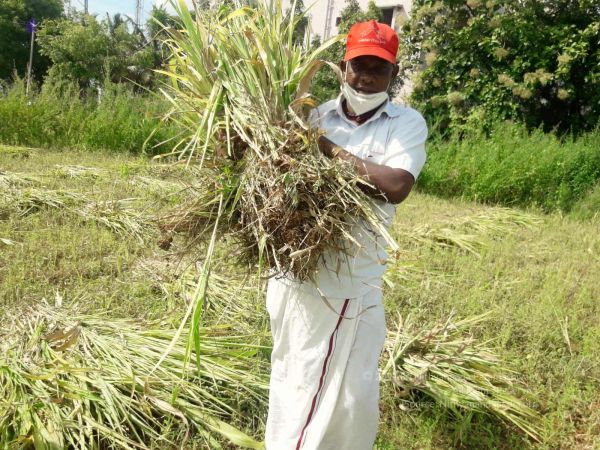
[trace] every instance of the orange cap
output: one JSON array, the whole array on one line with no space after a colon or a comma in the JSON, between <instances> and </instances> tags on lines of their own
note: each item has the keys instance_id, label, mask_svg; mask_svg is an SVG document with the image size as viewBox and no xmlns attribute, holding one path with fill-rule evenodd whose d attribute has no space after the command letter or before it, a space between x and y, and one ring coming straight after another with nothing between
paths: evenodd
<instances>
[{"instance_id":1,"label":"orange cap","mask_svg":"<svg viewBox=\"0 0 600 450\"><path fill-rule=\"evenodd\" d=\"M398 37L394 30L388 25L376 22L374 19L367 22L357 23L351 27L347 36L346 47L346 52L343 61L347 61L356 57L369 55L376 56L395 64L398 47Z\"/></svg>"}]
</instances>

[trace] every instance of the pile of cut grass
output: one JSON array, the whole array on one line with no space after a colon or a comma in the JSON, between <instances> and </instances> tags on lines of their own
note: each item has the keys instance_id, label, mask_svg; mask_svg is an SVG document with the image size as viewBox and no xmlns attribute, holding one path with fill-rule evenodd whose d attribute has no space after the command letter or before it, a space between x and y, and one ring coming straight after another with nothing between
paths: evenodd
<instances>
[{"instance_id":1,"label":"pile of cut grass","mask_svg":"<svg viewBox=\"0 0 600 450\"><path fill-rule=\"evenodd\" d=\"M84 221L94 222L106 227L116 233L133 236L142 242L148 235L152 235L151 219L138 212L133 203L138 199L124 199L112 201L94 201L82 194L66 190L56 190L45 188L39 178L13 173L0 171L0 215L8 217L12 214L24 216L38 212L46 208L64 210ZM65 172L59 172L70 177L79 177L83 173L98 176L95 172L72 166Z\"/></svg>"},{"instance_id":2,"label":"pile of cut grass","mask_svg":"<svg viewBox=\"0 0 600 450\"><path fill-rule=\"evenodd\" d=\"M451 316L443 323L438 324L429 329L418 329L409 319L405 320L399 317L386 342L386 351L388 359L382 370L384 380L389 377L399 399L407 399L415 390L428 397L449 410L460 414L467 411L488 414L514 425L536 441L540 441L540 414L532 409L510 391L517 390L515 374L495 353L492 349L474 339L469 333L486 319L486 314L465 319L456 320ZM525 393L521 387L521 397Z\"/></svg>"},{"instance_id":3,"label":"pile of cut grass","mask_svg":"<svg viewBox=\"0 0 600 450\"><path fill-rule=\"evenodd\" d=\"M147 449L152 442L163 447L185 445L192 432L212 448L218 448L217 434L223 436L233 443L249 448L260 448L260 444L229 424L233 420L243 420L240 410L265 404L266 382L260 371L261 360L256 358L257 346L252 345L252 335L237 335L227 324L199 329L201 338L200 353L193 355L200 363L194 372L186 368L184 345L170 347L175 330L129 320L110 318L103 314L81 314L74 307L62 308L58 297L58 307L41 302L34 307L3 312L2 321L8 325L0 333L0 447L73 449L102 448ZM164 435L169 429L171 436Z\"/></svg>"},{"instance_id":4,"label":"pile of cut grass","mask_svg":"<svg viewBox=\"0 0 600 450\"><path fill-rule=\"evenodd\" d=\"M224 6L206 11L196 8L194 18L183 1L172 3L184 27L180 30L168 28L165 44L170 48L173 57L170 69L164 72L174 83L162 90L173 106L166 117L187 133L176 144L172 153L203 168L193 200L179 208L163 220L163 228L178 231L186 230L198 241L206 242L228 236L242 261L306 280L316 273L319 258L328 250L343 251L353 240L353 229L359 221L364 221L388 241L389 246L395 245L382 223L377 206L358 186L362 183L348 163L332 161L322 155L317 144L319 132L310 128L308 113L317 104L308 92L313 76L325 62L318 59L324 50L340 38L331 39L318 48L311 48L307 34L303 43L297 43L294 38L295 27L304 16L284 15L281 1L260 0L252 5L234 9Z\"/></svg>"}]
</instances>

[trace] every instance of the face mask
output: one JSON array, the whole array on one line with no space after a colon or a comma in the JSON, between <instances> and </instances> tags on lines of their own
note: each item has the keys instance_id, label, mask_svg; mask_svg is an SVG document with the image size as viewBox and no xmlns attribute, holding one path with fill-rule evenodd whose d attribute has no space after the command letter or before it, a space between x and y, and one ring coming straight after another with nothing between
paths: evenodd
<instances>
[{"instance_id":1,"label":"face mask","mask_svg":"<svg viewBox=\"0 0 600 450\"><path fill-rule=\"evenodd\" d=\"M382 92L370 94L365 94L357 92L356 90L349 86L345 79L344 80L341 89L342 94L350 106L353 110L355 114L360 115L376 108L388 99L388 95L387 90Z\"/></svg>"}]
</instances>

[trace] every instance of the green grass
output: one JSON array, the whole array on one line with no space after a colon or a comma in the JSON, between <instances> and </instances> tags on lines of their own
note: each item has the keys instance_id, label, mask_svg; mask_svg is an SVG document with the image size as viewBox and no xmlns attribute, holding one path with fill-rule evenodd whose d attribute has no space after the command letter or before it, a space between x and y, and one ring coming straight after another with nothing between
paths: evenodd
<instances>
[{"instance_id":1,"label":"green grass","mask_svg":"<svg viewBox=\"0 0 600 450\"><path fill-rule=\"evenodd\" d=\"M600 217L600 182L590 190L587 195L577 202L573 207L571 212L573 216L582 219L595 219Z\"/></svg>"},{"instance_id":2,"label":"green grass","mask_svg":"<svg viewBox=\"0 0 600 450\"><path fill-rule=\"evenodd\" d=\"M142 153L146 139L159 125L168 105L165 101L155 96L134 93L130 87L106 83L100 101L96 92L91 90L82 92L74 86L66 85L60 88L47 84L27 97L23 81L18 80L4 92L0 90L0 142L24 146L103 150L122 152ZM157 153L161 151L160 143L174 136L174 126L160 126L148 142L145 151L149 153Z\"/></svg>"},{"instance_id":3,"label":"green grass","mask_svg":"<svg viewBox=\"0 0 600 450\"><path fill-rule=\"evenodd\" d=\"M84 303L90 311L96 308L109 309L119 316L144 315L157 316L166 311L168 304L159 285L149 281L144 261L154 259L154 252L160 252L153 241L142 242L116 234L98 222L86 221L64 209L45 209L37 213L29 214L22 217L12 214L0 219L0 237L12 240L16 244L0 247L0 307L36 301L43 297L53 298L57 290L69 298ZM95 201L107 202L125 199L136 199L141 211L150 214L165 206L163 195L136 181L141 176L159 172L158 181L189 182L191 177L182 171L149 166L146 159L128 156L86 151L62 153L36 149L9 150L0 145L0 170L15 173L34 175L40 180L41 189L80 193ZM57 175L63 165L68 163L86 167L95 167L102 171L99 177L84 176L74 177ZM162 261L163 266L178 265L174 256L172 261Z\"/></svg>"},{"instance_id":4,"label":"green grass","mask_svg":"<svg viewBox=\"0 0 600 450\"><path fill-rule=\"evenodd\" d=\"M529 132L522 126L508 122L497 124L490 137L474 132L469 135L442 140L433 139L428 146L428 161L419 180L419 189L424 192L448 198L457 197L489 203L523 207L536 206L547 212L558 210L568 212L580 201L585 198L600 179L600 129L575 138L560 139L551 133L543 133L540 129Z\"/></svg>"},{"instance_id":5,"label":"green grass","mask_svg":"<svg viewBox=\"0 0 600 450\"><path fill-rule=\"evenodd\" d=\"M531 395L528 401L544 414L544 443L533 448L594 448L600 444L600 415L598 411L600 370L598 352L600 337L599 305L600 291L600 221L582 223L561 215L539 216L541 223L530 228L516 229L508 235L488 235L479 250L479 258L468 253L412 244L408 238L400 245L406 249L402 264L388 272L388 277L396 281L396 289L386 294L387 312L398 311L403 315L410 314L417 320L426 323L443 318L453 310L460 316L471 316L492 310L492 315L488 325L476 330L477 339L492 340L502 356L516 368ZM450 420L436 408L419 411L414 427L413 419L392 409L392 402L385 401L390 409L386 415L400 421L400 427L388 422L381 439L390 443L387 448L450 448L459 437L466 448L531 448L530 443L482 418ZM449 201L423 195L415 195L399 208L396 226L400 231L426 223L435 228L462 221L467 216L489 211L489 207L458 201Z\"/></svg>"},{"instance_id":6,"label":"green grass","mask_svg":"<svg viewBox=\"0 0 600 450\"><path fill-rule=\"evenodd\" d=\"M458 317L468 317L492 310L489 321L473 330L476 338L497 349L502 358L516 369L527 393L523 399L543 413L543 442L536 445L511 428L482 415L456 417L424 398L406 404L396 397L387 383L383 383L382 420L377 449L591 449L600 447L600 304L600 220L587 217L583 222L561 214L541 215L531 210L532 226L512 226L507 233L488 228L474 229L468 219L492 213L494 208L465 201L447 200L416 193L399 207L395 228L402 250L400 262L390 267L387 276L386 307L391 326L398 313L425 327L445 319L453 310ZM111 316L144 319L168 318L176 326L184 309L180 279L189 264L173 251L158 248L159 234L151 234L144 242L120 235L100 223L85 220L62 209L43 208L25 216L5 212L0 218L0 309L39 302L41 298L53 299L59 293L67 304L78 303L83 312L109 311ZM136 207L149 214L167 209L173 200L164 200L164 191L192 180L194 175L183 170L150 164L142 158L111 153L20 149L0 146L0 170L36 178L46 189L74 192L96 201L134 198ZM437 236L446 236L449 229L473 243L473 251L433 244ZM415 229L429 227L424 239L414 239ZM65 166L90 167L96 171L74 170L65 170ZM259 299L249 307L262 309ZM255 423L260 431L260 412ZM231 304L232 311L240 305Z\"/></svg>"}]
</instances>

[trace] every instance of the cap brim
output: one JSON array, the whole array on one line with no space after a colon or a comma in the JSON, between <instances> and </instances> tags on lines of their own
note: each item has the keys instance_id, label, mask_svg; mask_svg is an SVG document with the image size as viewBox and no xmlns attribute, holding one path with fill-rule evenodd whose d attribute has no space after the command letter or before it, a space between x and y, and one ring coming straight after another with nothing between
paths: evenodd
<instances>
[{"instance_id":1,"label":"cap brim","mask_svg":"<svg viewBox=\"0 0 600 450\"><path fill-rule=\"evenodd\" d=\"M365 47L354 48L345 52L344 61L348 61L354 58L361 56L375 56L383 59L393 64L396 64L396 56L390 52L380 47L372 46L363 46Z\"/></svg>"}]
</instances>

